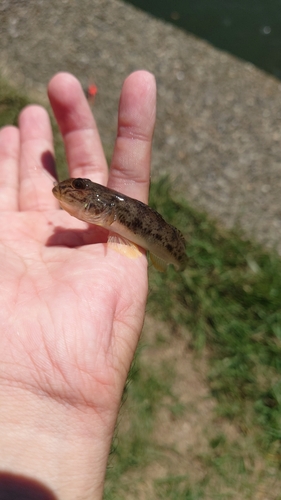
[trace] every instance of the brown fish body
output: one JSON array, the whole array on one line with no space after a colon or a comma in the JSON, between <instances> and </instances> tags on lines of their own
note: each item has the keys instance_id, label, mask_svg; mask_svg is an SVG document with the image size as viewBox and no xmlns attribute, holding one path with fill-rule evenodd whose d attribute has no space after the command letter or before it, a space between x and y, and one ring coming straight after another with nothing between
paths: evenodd
<instances>
[{"instance_id":1,"label":"brown fish body","mask_svg":"<svg viewBox=\"0 0 281 500\"><path fill-rule=\"evenodd\" d=\"M171 263L179 270L184 270L187 259L185 249L185 239L179 230L166 222L161 215L146 204L101 185L93 182L88 179L79 179L68 179L57 184L53 189L53 194L59 201L62 208L80 220L101 226L140 246L150 252L153 264L160 270L164 270L167 264Z\"/></svg>"}]
</instances>

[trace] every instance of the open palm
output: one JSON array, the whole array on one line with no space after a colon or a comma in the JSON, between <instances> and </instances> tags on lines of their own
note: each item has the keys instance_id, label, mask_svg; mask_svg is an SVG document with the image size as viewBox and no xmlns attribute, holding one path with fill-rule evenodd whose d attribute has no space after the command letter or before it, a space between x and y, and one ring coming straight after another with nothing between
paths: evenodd
<instances>
[{"instance_id":1,"label":"open palm","mask_svg":"<svg viewBox=\"0 0 281 500\"><path fill-rule=\"evenodd\" d=\"M144 254L132 260L106 244L106 235L102 229L91 227L61 211L51 191L55 174L52 158L53 149L51 128L47 114L40 106L28 106L20 115L19 128L6 127L0 131L0 274L1 278L0 291L0 373L1 383L26 389L75 406L85 405L100 410L118 406L123 387L142 326L147 290L147 264ZM120 101L118 131L111 169L109 175L95 123L80 85L72 75L60 73L52 79L49 86L49 97L64 139L69 167L70 177L86 177L146 202L148 194L151 143L155 118L155 85L153 77L149 73L141 71L131 74L124 83Z\"/></svg>"}]
</instances>

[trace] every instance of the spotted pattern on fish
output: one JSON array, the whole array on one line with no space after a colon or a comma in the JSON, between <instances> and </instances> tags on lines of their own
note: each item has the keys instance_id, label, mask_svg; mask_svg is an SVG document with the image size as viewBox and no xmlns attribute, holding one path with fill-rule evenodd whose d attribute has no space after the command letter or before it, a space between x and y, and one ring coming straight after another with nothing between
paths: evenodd
<instances>
[{"instance_id":1,"label":"spotted pattern on fish","mask_svg":"<svg viewBox=\"0 0 281 500\"><path fill-rule=\"evenodd\" d=\"M185 240L181 232L173 226L167 223L159 213L147 205L139 201L87 179L71 178L57 184L53 189L53 194L59 201L62 207L72 215L86 222L99 225L116 233L149 251L154 256L153 263L158 258L161 266L161 262L174 265L177 269L182 270L186 267L187 259L185 247Z\"/></svg>"}]
</instances>

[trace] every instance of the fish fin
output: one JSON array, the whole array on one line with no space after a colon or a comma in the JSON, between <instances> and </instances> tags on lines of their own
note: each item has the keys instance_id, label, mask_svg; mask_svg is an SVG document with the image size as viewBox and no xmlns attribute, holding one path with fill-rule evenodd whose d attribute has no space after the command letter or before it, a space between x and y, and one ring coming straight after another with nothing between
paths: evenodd
<instances>
[{"instance_id":1,"label":"fish fin","mask_svg":"<svg viewBox=\"0 0 281 500\"><path fill-rule=\"evenodd\" d=\"M188 262L188 258L186 254L184 254L184 256L182 258L178 267L178 270L181 272L183 272L186 268Z\"/></svg>"},{"instance_id":2,"label":"fish fin","mask_svg":"<svg viewBox=\"0 0 281 500\"><path fill-rule=\"evenodd\" d=\"M109 231L108 242L109 243L113 245L123 245L132 247L136 247L136 245L132 242L116 233L110 232Z\"/></svg>"},{"instance_id":3,"label":"fish fin","mask_svg":"<svg viewBox=\"0 0 281 500\"><path fill-rule=\"evenodd\" d=\"M156 270L160 271L161 272L165 272L167 269L168 264L165 261L154 254L152 253L150 253L150 258L152 263Z\"/></svg>"},{"instance_id":4,"label":"fish fin","mask_svg":"<svg viewBox=\"0 0 281 500\"><path fill-rule=\"evenodd\" d=\"M137 245L115 233L110 232L108 238L108 245L112 248L119 253L128 257L132 259L139 257L142 254Z\"/></svg>"}]
</instances>

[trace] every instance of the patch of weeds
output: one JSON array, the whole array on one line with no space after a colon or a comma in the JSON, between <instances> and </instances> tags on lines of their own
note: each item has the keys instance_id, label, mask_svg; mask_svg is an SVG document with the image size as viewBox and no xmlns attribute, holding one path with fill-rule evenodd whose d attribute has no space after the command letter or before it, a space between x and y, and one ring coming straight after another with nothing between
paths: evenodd
<instances>
[{"instance_id":1,"label":"patch of weeds","mask_svg":"<svg viewBox=\"0 0 281 500\"><path fill-rule=\"evenodd\" d=\"M154 460L157 460L161 453L156 444L151 438L157 413L161 408L164 398L168 396L173 398L171 391L172 379L166 375L166 367L162 367L156 368L148 367L141 361L141 357L137 356L130 372L124 395L124 403L120 412L119 422L116 431L111 458L109 460L109 464L106 481L104 498L108 500L119 498L117 494L128 491L132 492L132 484L131 475L134 474L134 483L142 481L142 473L146 466ZM176 405L176 399L172 402Z\"/></svg>"},{"instance_id":2,"label":"patch of weeds","mask_svg":"<svg viewBox=\"0 0 281 500\"><path fill-rule=\"evenodd\" d=\"M154 311L163 320L175 327L178 323L186 325L193 334L194 347L199 348L208 345L212 362L209 374L209 381L212 392L216 397L225 416L240 422L245 432L249 430L246 416L251 412L252 420L250 426L259 426L260 440L264 447L268 447L281 438L281 325L281 260L274 252L267 252L259 245L246 240L233 231L222 230L205 215L194 210L183 200L175 200L170 193L170 184L167 178L151 185L151 205L159 211L170 223L181 229L187 240L187 253L189 260L187 268L183 273L178 273L170 266L167 273L150 272L149 309Z\"/></svg>"},{"instance_id":3,"label":"patch of weeds","mask_svg":"<svg viewBox=\"0 0 281 500\"><path fill-rule=\"evenodd\" d=\"M18 116L23 107L24 107L30 103L29 99L24 95L20 93L17 89L15 89L1 78L0 79L0 127L7 125L17 125Z\"/></svg>"},{"instance_id":4,"label":"patch of weeds","mask_svg":"<svg viewBox=\"0 0 281 500\"><path fill-rule=\"evenodd\" d=\"M178 401L176 401L168 407L172 415L176 418L181 416L185 413L186 407L185 405Z\"/></svg>"},{"instance_id":5,"label":"patch of weeds","mask_svg":"<svg viewBox=\"0 0 281 500\"><path fill-rule=\"evenodd\" d=\"M184 475L185 476L170 476L163 479L159 479L154 482L155 493L157 494L157 499L182 500L199 500L203 498L203 490L199 487L191 486L189 482L188 477Z\"/></svg>"},{"instance_id":6,"label":"patch of weeds","mask_svg":"<svg viewBox=\"0 0 281 500\"><path fill-rule=\"evenodd\" d=\"M197 460L201 463L202 468L205 472L204 485L205 483L204 498L237 500L237 498L245 500L251 500L254 498L267 498L271 500L276 500L280 499L280 484L278 474L276 476L276 468L272 460L262 458L258 445L250 438L246 436L242 437L236 436L236 440L231 440L222 433L218 433L209 441L209 449L203 454L197 456Z\"/></svg>"}]
</instances>

